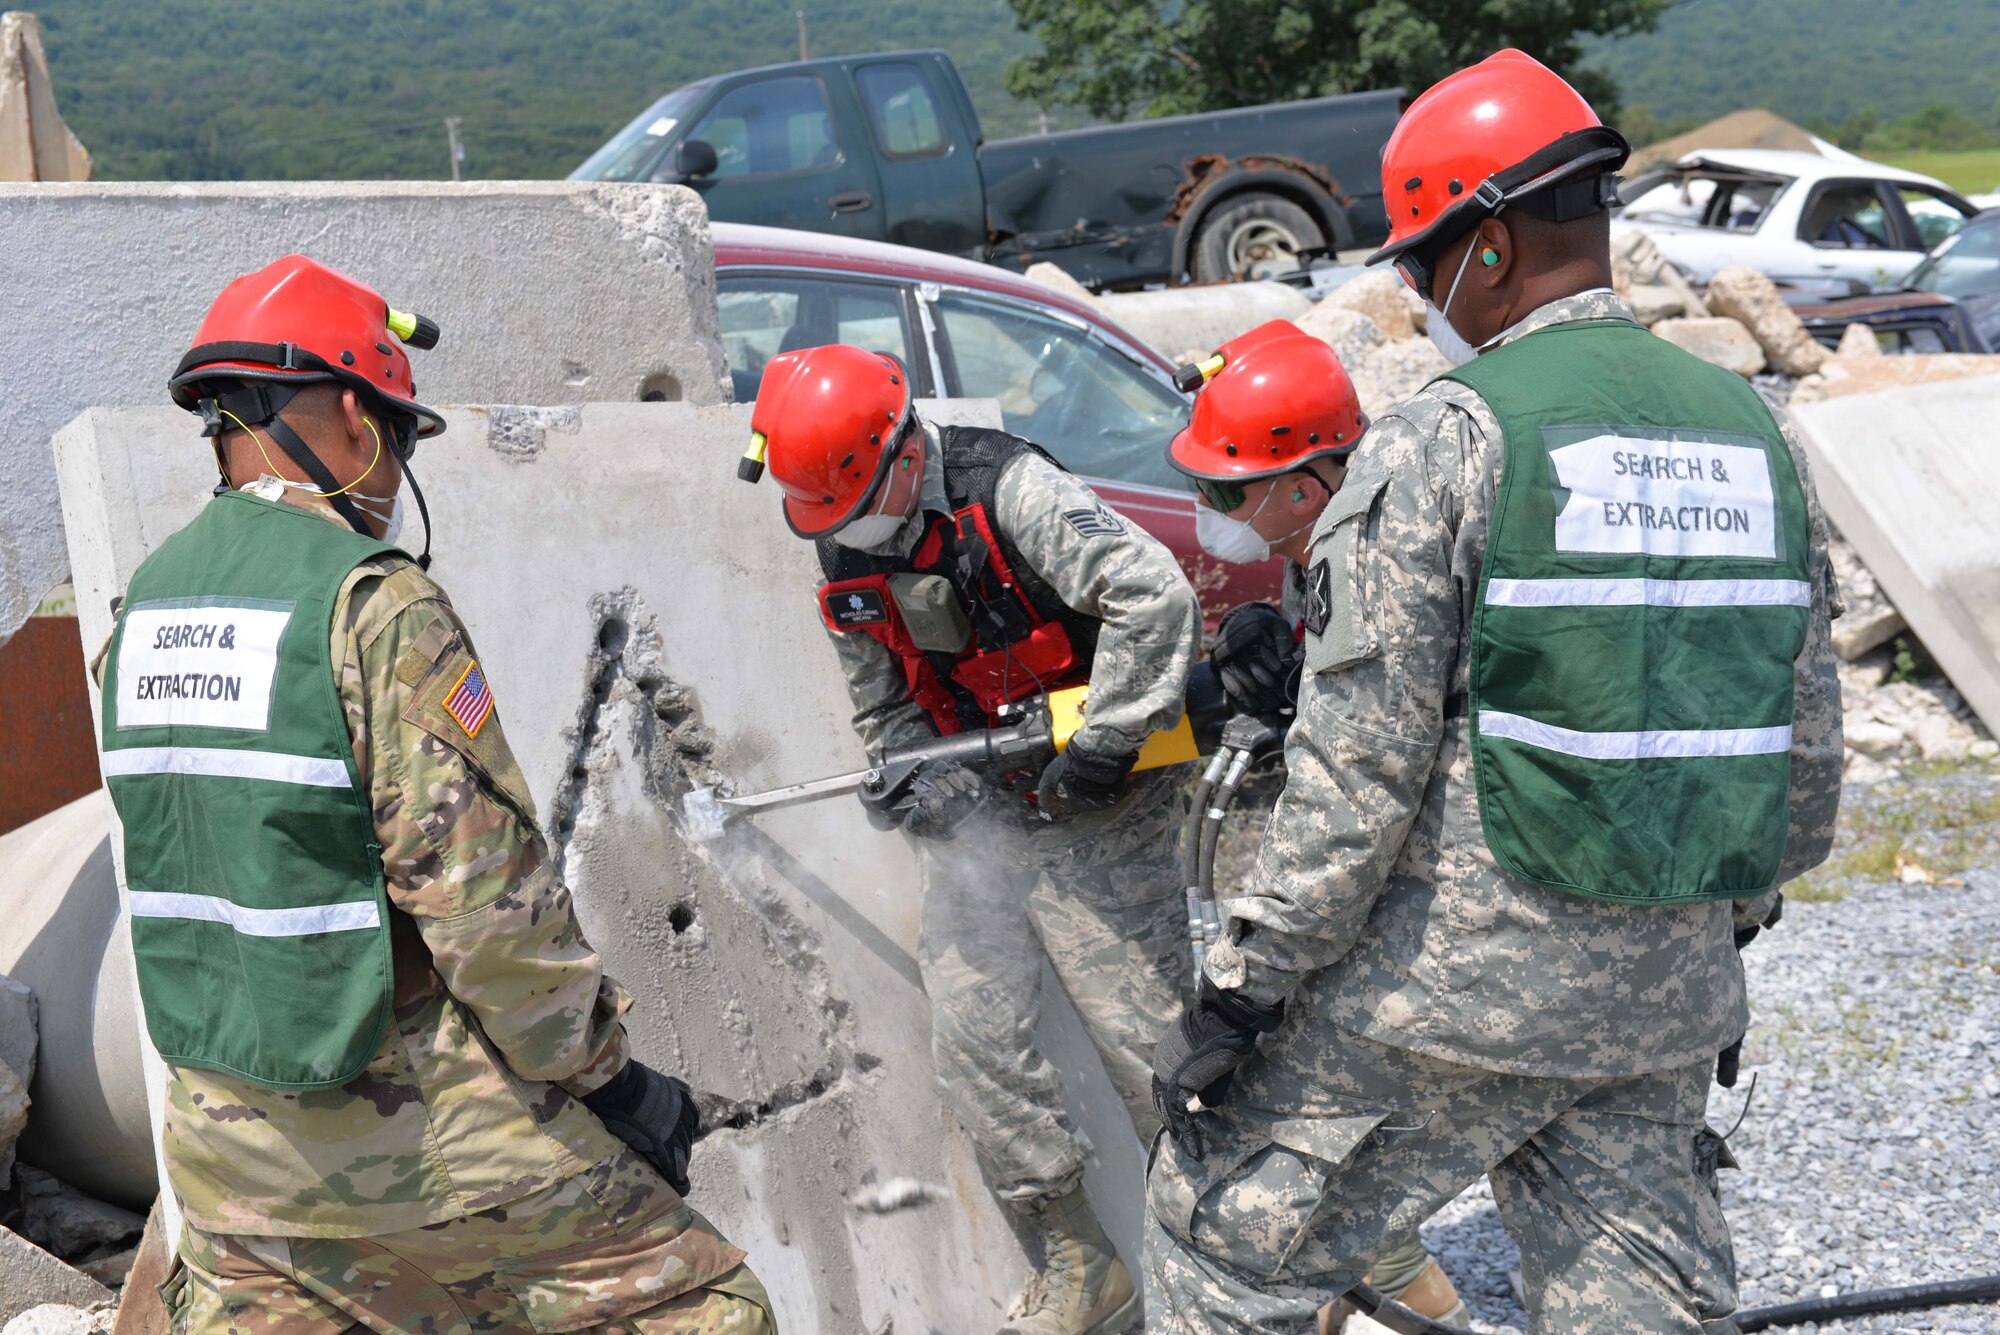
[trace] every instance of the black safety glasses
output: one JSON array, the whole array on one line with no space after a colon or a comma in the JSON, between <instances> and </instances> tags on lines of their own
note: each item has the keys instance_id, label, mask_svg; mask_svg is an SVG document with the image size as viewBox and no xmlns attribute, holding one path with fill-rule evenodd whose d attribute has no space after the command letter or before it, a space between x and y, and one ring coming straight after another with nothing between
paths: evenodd
<instances>
[{"instance_id":1,"label":"black safety glasses","mask_svg":"<svg viewBox=\"0 0 2000 1335\"><path fill-rule=\"evenodd\" d=\"M1221 513L1227 513L1242 506L1248 498L1244 487L1236 483L1202 478L1196 480L1196 490L1212 508Z\"/></svg>"},{"instance_id":2,"label":"black safety glasses","mask_svg":"<svg viewBox=\"0 0 2000 1335\"><path fill-rule=\"evenodd\" d=\"M1427 304L1434 304L1433 291L1434 269L1429 261L1411 251L1406 251L1396 257L1395 265L1413 291Z\"/></svg>"}]
</instances>

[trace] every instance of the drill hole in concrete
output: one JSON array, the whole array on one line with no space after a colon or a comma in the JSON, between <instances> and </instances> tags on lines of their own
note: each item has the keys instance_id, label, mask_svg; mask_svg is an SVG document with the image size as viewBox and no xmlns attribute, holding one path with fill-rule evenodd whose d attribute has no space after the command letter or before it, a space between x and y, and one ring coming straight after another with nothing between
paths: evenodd
<instances>
[{"instance_id":1,"label":"drill hole in concrete","mask_svg":"<svg viewBox=\"0 0 2000 1335\"><path fill-rule=\"evenodd\" d=\"M606 618L601 625L598 634L598 642L601 650L612 654L621 653L629 638L629 627L623 619L615 616Z\"/></svg>"},{"instance_id":2,"label":"drill hole in concrete","mask_svg":"<svg viewBox=\"0 0 2000 1335\"><path fill-rule=\"evenodd\" d=\"M679 402L683 397L681 385L677 378L667 372L656 372L643 379L638 397L641 402Z\"/></svg>"},{"instance_id":3,"label":"drill hole in concrete","mask_svg":"<svg viewBox=\"0 0 2000 1335\"><path fill-rule=\"evenodd\" d=\"M695 918L694 909L689 903L679 902L670 907L668 918L670 926L676 935L684 934L693 925Z\"/></svg>"}]
</instances>

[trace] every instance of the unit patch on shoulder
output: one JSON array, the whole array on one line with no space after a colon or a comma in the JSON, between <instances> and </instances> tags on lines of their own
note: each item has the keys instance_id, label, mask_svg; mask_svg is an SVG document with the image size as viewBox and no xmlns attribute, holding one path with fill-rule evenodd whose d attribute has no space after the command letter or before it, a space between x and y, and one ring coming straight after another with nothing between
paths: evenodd
<instances>
[{"instance_id":1,"label":"unit patch on shoulder","mask_svg":"<svg viewBox=\"0 0 2000 1335\"><path fill-rule=\"evenodd\" d=\"M878 589L849 589L827 592L824 596L824 605L833 625L843 631L858 626L883 623L889 620L882 594Z\"/></svg>"},{"instance_id":2,"label":"unit patch on shoulder","mask_svg":"<svg viewBox=\"0 0 2000 1335\"><path fill-rule=\"evenodd\" d=\"M1331 615L1332 591L1332 577L1328 560L1322 559L1312 567L1307 579L1306 602L1304 621L1307 630L1315 637L1324 633Z\"/></svg>"},{"instance_id":3,"label":"unit patch on shoulder","mask_svg":"<svg viewBox=\"0 0 2000 1335\"><path fill-rule=\"evenodd\" d=\"M1105 537L1122 535L1127 531L1122 520L1101 503L1090 509L1079 508L1063 511L1063 518L1084 537Z\"/></svg>"},{"instance_id":4,"label":"unit patch on shoulder","mask_svg":"<svg viewBox=\"0 0 2000 1335\"><path fill-rule=\"evenodd\" d=\"M476 661L471 661L447 693L443 702L444 711L464 730L468 737L476 739L493 712L494 700L487 682Z\"/></svg>"}]
</instances>

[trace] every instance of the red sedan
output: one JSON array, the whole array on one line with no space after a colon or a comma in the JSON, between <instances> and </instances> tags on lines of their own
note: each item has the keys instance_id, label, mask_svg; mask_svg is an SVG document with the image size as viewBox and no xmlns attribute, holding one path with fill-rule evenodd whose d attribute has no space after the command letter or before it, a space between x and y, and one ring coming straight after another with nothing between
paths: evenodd
<instances>
[{"instance_id":1,"label":"red sedan","mask_svg":"<svg viewBox=\"0 0 2000 1335\"><path fill-rule=\"evenodd\" d=\"M1201 599L1210 624L1236 602L1278 596L1281 562L1228 566L1202 553L1195 539L1193 485L1166 462L1165 444L1187 421L1190 401L1171 385L1172 364L1084 302L997 268L921 250L828 235L718 222L712 225L724 346L737 401L753 400L765 363L776 353L839 341L894 355L908 367L919 397L996 399L1008 430L1037 443L1090 484L1114 507L1173 549Z\"/></svg>"}]
</instances>

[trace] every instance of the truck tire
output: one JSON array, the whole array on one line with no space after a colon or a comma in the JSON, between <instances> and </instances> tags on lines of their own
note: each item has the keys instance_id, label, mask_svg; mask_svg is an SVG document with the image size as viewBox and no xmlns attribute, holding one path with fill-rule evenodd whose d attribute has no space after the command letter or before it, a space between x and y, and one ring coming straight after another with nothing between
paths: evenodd
<instances>
[{"instance_id":1,"label":"truck tire","mask_svg":"<svg viewBox=\"0 0 2000 1335\"><path fill-rule=\"evenodd\" d=\"M1246 275L1255 264L1285 258L1326 243L1321 226L1308 210L1282 196L1255 190L1227 200L1202 219L1189 250L1193 280L1198 283L1227 281Z\"/></svg>"}]
</instances>

